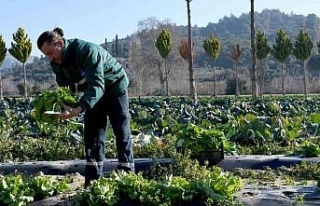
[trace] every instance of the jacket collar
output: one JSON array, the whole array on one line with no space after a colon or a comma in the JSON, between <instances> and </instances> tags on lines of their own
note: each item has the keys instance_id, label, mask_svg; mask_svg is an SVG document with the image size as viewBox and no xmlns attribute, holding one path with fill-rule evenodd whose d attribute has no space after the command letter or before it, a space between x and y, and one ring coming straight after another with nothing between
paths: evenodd
<instances>
[{"instance_id":1,"label":"jacket collar","mask_svg":"<svg viewBox=\"0 0 320 206\"><path fill-rule=\"evenodd\" d=\"M62 52L62 60L63 64L64 62L68 62L67 61L68 57L67 59L68 51L67 53L69 45L70 44L69 41L64 38L63 37L64 46Z\"/></svg>"}]
</instances>

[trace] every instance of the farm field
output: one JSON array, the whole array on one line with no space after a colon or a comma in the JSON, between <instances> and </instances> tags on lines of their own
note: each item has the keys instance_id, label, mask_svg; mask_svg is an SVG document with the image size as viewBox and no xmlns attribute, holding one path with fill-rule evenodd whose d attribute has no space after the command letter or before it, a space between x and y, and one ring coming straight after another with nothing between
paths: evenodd
<instances>
[{"instance_id":1,"label":"farm field","mask_svg":"<svg viewBox=\"0 0 320 206\"><path fill-rule=\"evenodd\" d=\"M318 95L307 96L292 95L288 96L266 96L255 100L248 97L200 97L198 105L193 105L188 97L155 98L130 98L132 120L131 127L136 160L147 158L172 160L171 164L162 165L155 164L147 170L141 170L143 174L116 176L118 180L125 179L127 183L137 179L146 186L141 194L136 194L130 197L155 203L164 200L162 195L143 196L151 192L149 186L152 185L161 191L170 191L171 199L165 199L169 205L178 200L176 195L182 192L174 185L179 183L180 190L188 186L189 196L179 196L190 205L195 204L196 198L200 198L200 202L228 200L220 205L238 204L255 205L268 201L274 205L285 205L289 203L296 205L317 205L318 195L319 166L317 159L320 154L319 141L319 130L320 116ZM28 163L35 165L40 162L48 162L46 168L55 161L77 162L84 159L82 140L82 117L68 121L53 122L39 121L34 115L33 99L4 98L0 105L0 148L1 174L5 173L3 167L11 164L12 168ZM63 181L70 183L73 176L77 177L75 191L80 194L79 199L92 195L81 190L81 163L76 169L62 176L70 178ZM116 158L114 139L109 128L107 135L106 159ZM60 199L71 192L61 184L61 191L51 191L44 197ZM20 170L0 177L14 185L21 181L14 175L19 175ZM29 187L40 171L34 170L29 180L23 179ZM209 161L203 161L203 154L221 154L222 150L224 159L219 156L205 156ZM98 184L121 184L107 178ZM173 189L164 190L163 183L169 181ZM59 183L44 178L47 185L55 185ZM201 184L202 192L189 188ZM37 204L34 197L28 204ZM173 177L175 183L165 177ZM111 198L111 192L104 196ZM7 203L3 205L15 205L11 202ZM9 188L2 184L0 188ZM138 185L131 185L131 190ZM0 202L5 198L1 195Z\"/></svg>"}]
</instances>

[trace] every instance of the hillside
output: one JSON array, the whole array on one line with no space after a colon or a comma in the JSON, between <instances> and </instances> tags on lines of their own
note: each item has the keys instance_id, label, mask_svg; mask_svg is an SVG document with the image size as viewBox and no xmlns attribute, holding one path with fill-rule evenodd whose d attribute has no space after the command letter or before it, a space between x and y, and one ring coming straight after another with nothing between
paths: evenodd
<instances>
[{"instance_id":1,"label":"hillside","mask_svg":"<svg viewBox=\"0 0 320 206\"><path fill-rule=\"evenodd\" d=\"M153 25L148 24L148 18L144 23L144 27L140 28L138 32L124 38L107 41L101 44L126 66L131 82L131 92L135 95L156 95L161 94L164 86L163 77L163 62L155 46L154 42L163 27L169 28L172 40L172 50L167 60L168 66L172 71L170 74L170 87L173 94L188 94L188 63L181 58L178 48L182 40L187 39L187 26L180 26L173 24L167 24L157 19L153 19ZM242 93L250 93L250 84L248 80L250 63L250 17L249 13L244 13L238 17L232 16L225 16L216 23L210 23L205 27L200 27L196 26L192 27L193 42L195 47L195 58L194 62L199 94L212 94L213 80L213 76L212 67L217 68L217 79L218 94L229 93L225 90L230 90L234 74L234 68L233 63L230 59L230 54L234 46L239 43L243 50L243 54L240 59L239 66L242 85ZM269 47L272 47L277 33L280 29L284 29L293 43L300 30L307 31L314 44L311 57L308 65L310 73L310 91L317 92L320 87L313 83L320 82L317 78L320 76L320 60L315 43L320 39L320 18L313 14L307 16L291 14L286 14L278 10L266 10L259 13L257 12L255 16L256 31L262 30L267 35ZM54 81L54 75L50 72L50 68L46 59L30 58L33 63L28 64L27 73L27 78L34 85L31 87L38 88L41 84L41 89L47 88L53 85ZM288 89L289 93L301 92L300 83L294 81L301 81L302 69L302 62L297 60L291 55L285 63ZM265 80L270 86L266 92L279 93L279 63L270 54L265 63L268 71L265 75ZM206 55L202 46L204 39L212 35L216 37L221 41L222 49L215 63ZM21 84L22 76L22 71L17 64L13 70L4 74L5 82L4 87L10 88L8 93L14 91L13 87L17 87L17 83ZM5 61L3 68L7 68L16 63L12 57L8 56Z\"/></svg>"},{"instance_id":2,"label":"hillside","mask_svg":"<svg viewBox=\"0 0 320 206\"><path fill-rule=\"evenodd\" d=\"M7 54L2 65L1 64L1 69L6 70L10 69L15 66L17 65L18 66L22 66L22 63L20 62L11 55L8 52ZM30 56L28 60L27 59L27 63L31 63L33 62L35 57L34 56Z\"/></svg>"},{"instance_id":3,"label":"hillside","mask_svg":"<svg viewBox=\"0 0 320 206\"><path fill-rule=\"evenodd\" d=\"M208 62L208 58L204 52L202 46L203 40L209 36L216 36L222 43L222 51L214 65L225 68L231 67L232 63L228 57L232 47L238 42L244 49L244 54L242 60L243 64L248 64L250 61L250 17L249 13L244 13L238 17L233 15L224 17L216 23L210 23L205 27L192 27L193 40L196 48L195 64L199 67L204 67ZM269 45L272 45L279 29L284 29L292 40L296 37L300 29L307 31L314 43L320 39L320 19L314 14L310 14L307 16L292 14L287 14L278 10L270 10L266 9L259 13L257 11L255 17L256 31L262 30L267 36L269 41ZM122 58L128 58L130 47L130 42L134 41L135 34L134 34L122 39L117 39L117 35L114 40L104 43L100 44L105 47L115 56ZM173 23L173 24L169 26L171 34L176 41L173 43L176 48L179 44L181 39L187 38L187 26L178 26ZM2 66L3 69L11 68L13 64L21 64L9 54L8 54ZM156 34L163 27L163 23L159 20L157 20ZM30 57L28 61L29 63L33 61L34 57ZM146 27L143 32L150 30ZM120 44L116 50L116 43ZM313 54L316 54L315 48Z\"/></svg>"},{"instance_id":4,"label":"hillside","mask_svg":"<svg viewBox=\"0 0 320 206\"><path fill-rule=\"evenodd\" d=\"M209 60L202 47L203 41L206 38L213 35L217 37L222 42L222 50L218 58L215 63L215 66L224 68L228 68L232 67L232 63L230 60L229 55L233 47L236 43L240 43L244 50L244 54L240 61L244 64L250 64L250 13L244 13L238 17L233 15L224 17L216 23L210 23L205 27L192 27L193 40L196 48L195 51L196 52L195 61L196 67L206 67ZM270 10L266 9L261 12L256 12L255 19L256 31L262 30L268 38L269 44L271 47L274 42L278 30L284 29L293 42L298 34L300 29L307 31L314 43L315 44L320 38L320 19L314 14L310 14L307 16L292 14L287 14L278 10ZM132 35L126 38L118 40L123 52L115 52L115 41L108 42L107 47L114 55L121 57L127 58L128 54L130 42L134 41L135 35ZM181 40L187 38L187 26L178 26L172 23L169 28L173 41L173 47L177 48L179 45ZM153 33L159 34L160 29L164 27L163 22L157 20L158 27ZM142 34L151 30L147 26L139 32ZM317 53L314 45L313 56ZM179 53L176 49L174 52ZM105 42L101 44L105 46Z\"/></svg>"}]
</instances>

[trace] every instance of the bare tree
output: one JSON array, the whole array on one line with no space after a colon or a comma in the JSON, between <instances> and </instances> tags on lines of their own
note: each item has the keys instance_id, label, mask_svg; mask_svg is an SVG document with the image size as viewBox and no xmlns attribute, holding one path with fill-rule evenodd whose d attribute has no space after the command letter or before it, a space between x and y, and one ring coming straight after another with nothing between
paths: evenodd
<instances>
[{"instance_id":1,"label":"bare tree","mask_svg":"<svg viewBox=\"0 0 320 206\"><path fill-rule=\"evenodd\" d=\"M145 67L143 61L142 51L140 39L137 35L133 35L129 44L129 54L128 63L129 61L127 68L128 74L130 81L130 89L137 89L136 93L140 96L142 95L143 82L143 75Z\"/></svg>"},{"instance_id":2,"label":"bare tree","mask_svg":"<svg viewBox=\"0 0 320 206\"><path fill-rule=\"evenodd\" d=\"M140 40L142 51L141 49L141 54L145 58L141 59L146 68L149 68L148 72L152 74L153 75L157 75L159 80L160 86L160 91L161 95L165 95L165 88L164 73L162 70L162 60L159 54L155 45L157 36L159 32L159 28L161 24L160 20L159 22L155 17L150 17L145 20L141 21L137 24L139 29L138 34Z\"/></svg>"},{"instance_id":3,"label":"bare tree","mask_svg":"<svg viewBox=\"0 0 320 206\"><path fill-rule=\"evenodd\" d=\"M167 81L166 75L169 75L170 70L174 65L178 64L176 60L177 60L177 50L175 55L170 53L165 62L156 47L156 40L160 33L161 33L162 29L166 29L170 32L172 25L168 19L160 22L155 17L151 17L147 19L139 22L138 25L139 30L138 31L137 36L139 39L140 49L139 54L144 57L140 59L139 64L144 65L144 67L149 69L143 71L143 76L145 76L147 81L152 81L152 78L156 77L159 81L160 84L154 84L154 79L152 83L152 87L157 87L153 89L160 89L159 91L161 95L166 95L166 79ZM176 39L178 37L171 37ZM164 67L164 63L166 66Z\"/></svg>"}]
</instances>

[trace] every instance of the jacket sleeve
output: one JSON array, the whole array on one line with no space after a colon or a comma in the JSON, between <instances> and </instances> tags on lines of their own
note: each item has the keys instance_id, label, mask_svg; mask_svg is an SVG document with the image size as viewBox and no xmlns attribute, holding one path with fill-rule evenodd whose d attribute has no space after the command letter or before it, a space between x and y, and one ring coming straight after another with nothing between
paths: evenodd
<instances>
[{"instance_id":1,"label":"jacket sleeve","mask_svg":"<svg viewBox=\"0 0 320 206\"><path fill-rule=\"evenodd\" d=\"M104 67L104 56L99 53L99 49L92 46L88 47L82 49L79 56L80 64L84 69L85 73L87 88L79 101L79 105L81 105L83 109L89 109L93 107L99 100L103 95L105 90Z\"/></svg>"}]
</instances>

